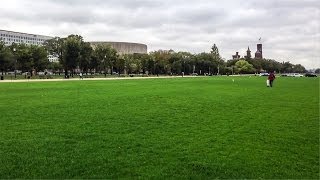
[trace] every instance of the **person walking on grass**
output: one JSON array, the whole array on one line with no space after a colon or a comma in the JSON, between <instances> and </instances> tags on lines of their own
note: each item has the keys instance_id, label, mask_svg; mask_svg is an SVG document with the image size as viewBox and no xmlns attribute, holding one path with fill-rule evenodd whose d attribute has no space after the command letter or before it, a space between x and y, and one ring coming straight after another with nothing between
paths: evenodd
<instances>
[{"instance_id":1,"label":"person walking on grass","mask_svg":"<svg viewBox=\"0 0 320 180\"><path fill-rule=\"evenodd\" d=\"M80 75L80 79L83 79L83 75L80 71L79 77Z\"/></svg>"},{"instance_id":2,"label":"person walking on grass","mask_svg":"<svg viewBox=\"0 0 320 180\"><path fill-rule=\"evenodd\" d=\"M268 78L269 83L269 87L273 87L273 81L275 80L275 76L273 72L270 72Z\"/></svg>"}]
</instances>

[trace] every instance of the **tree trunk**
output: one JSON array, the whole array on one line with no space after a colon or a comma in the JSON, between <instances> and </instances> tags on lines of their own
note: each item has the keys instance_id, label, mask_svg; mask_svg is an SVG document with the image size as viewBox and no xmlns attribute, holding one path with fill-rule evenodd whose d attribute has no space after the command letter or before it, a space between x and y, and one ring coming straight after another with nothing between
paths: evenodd
<instances>
[{"instance_id":1,"label":"tree trunk","mask_svg":"<svg viewBox=\"0 0 320 180\"><path fill-rule=\"evenodd\" d=\"M66 69L64 69L65 73L65 78L68 78L68 70Z\"/></svg>"}]
</instances>

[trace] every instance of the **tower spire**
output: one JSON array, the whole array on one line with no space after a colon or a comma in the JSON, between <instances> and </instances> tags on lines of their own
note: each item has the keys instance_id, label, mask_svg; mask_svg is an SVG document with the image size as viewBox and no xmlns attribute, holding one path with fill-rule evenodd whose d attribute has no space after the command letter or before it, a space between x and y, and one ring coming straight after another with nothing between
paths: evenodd
<instances>
[{"instance_id":1,"label":"tower spire","mask_svg":"<svg viewBox=\"0 0 320 180\"><path fill-rule=\"evenodd\" d=\"M251 59L251 52L249 47L248 45L247 55L244 57L247 59Z\"/></svg>"}]
</instances>

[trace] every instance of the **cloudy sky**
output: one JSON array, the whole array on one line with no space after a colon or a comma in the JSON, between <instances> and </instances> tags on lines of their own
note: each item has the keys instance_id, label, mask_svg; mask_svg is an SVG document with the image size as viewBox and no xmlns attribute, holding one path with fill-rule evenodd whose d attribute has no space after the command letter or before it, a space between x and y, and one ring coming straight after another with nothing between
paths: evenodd
<instances>
[{"instance_id":1,"label":"cloudy sky","mask_svg":"<svg viewBox=\"0 0 320 180\"><path fill-rule=\"evenodd\" d=\"M283 61L289 61L295 64L303 64L307 69L320 67L320 0L270 0L266 1L256 0L223 0L219 1L207 0L31 0L1 0L0 13L0 29L22 32L64 37L70 34L81 34L86 41L118 41L143 43L148 45L148 52L160 49L172 49L176 51L188 51L193 53L208 52L214 43L218 46L221 56L227 60L237 51L243 56L249 45L253 55L256 50L256 46L260 37L263 44L263 57Z\"/></svg>"}]
</instances>

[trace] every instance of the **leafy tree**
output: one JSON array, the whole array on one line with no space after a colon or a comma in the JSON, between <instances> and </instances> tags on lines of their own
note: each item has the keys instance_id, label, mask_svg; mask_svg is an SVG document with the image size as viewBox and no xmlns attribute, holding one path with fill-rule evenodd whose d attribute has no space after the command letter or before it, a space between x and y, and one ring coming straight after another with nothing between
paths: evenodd
<instances>
[{"instance_id":1,"label":"leafy tree","mask_svg":"<svg viewBox=\"0 0 320 180\"><path fill-rule=\"evenodd\" d=\"M29 47L30 49L30 53L31 59L29 60L32 60L33 69L37 71L36 72L42 71L46 69L49 63L48 59L48 55L46 50L45 48L40 46L35 46L33 45Z\"/></svg>"},{"instance_id":2,"label":"leafy tree","mask_svg":"<svg viewBox=\"0 0 320 180\"><path fill-rule=\"evenodd\" d=\"M93 72L93 71L97 71L98 70L101 63L97 56L97 55L94 50L91 56L91 62L90 60L89 65L88 67L90 71L91 75Z\"/></svg>"},{"instance_id":3,"label":"leafy tree","mask_svg":"<svg viewBox=\"0 0 320 180\"><path fill-rule=\"evenodd\" d=\"M31 76L33 75L32 71L39 72L37 71L42 71L46 69L49 63L47 54L47 50L43 47L33 45L19 44L12 44L9 48L11 49L14 56L14 60L13 65L14 63L14 69L18 69L22 71L23 72L30 72Z\"/></svg>"},{"instance_id":4,"label":"leafy tree","mask_svg":"<svg viewBox=\"0 0 320 180\"><path fill-rule=\"evenodd\" d=\"M219 74L224 71L225 64L224 60L217 56L211 53L210 54L205 52L195 55L195 60L196 72L200 73L201 70L201 74L205 73L214 74Z\"/></svg>"},{"instance_id":5,"label":"leafy tree","mask_svg":"<svg viewBox=\"0 0 320 180\"><path fill-rule=\"evenodd\" d=\"M221 57L219 53L218 47L214 44L211 49L211 53L213 57L213 62L212 60L210 68L216 68L217 75L218 73L219 75L222 71L222 73L224 72L225 64ZM211 73L210 71L209 73Z\"/></svg>"},{"instance_id":6,"label":"leafy tree","mask_svg":"<svg viewBox=\"0 0 320 180\"><path fill-rule=\"evenodd\" d=\"M126 54L124 58L125 62L125 68L127 73L130 74L135 73L139 73L140 71L139 66L138 62L139 64L139 60L135 59L134 55L132 54L127 54L127 56Z\"/></svg>"},{"instance_id":7,"label":"leafy tree","mask_svg":"<svg viewBox=\"0 0 320 180\"><path fill-rule=\"evenodd\" d=\"M200 74L206 73L210 73L216 70L217 73L217 64L214 63L214 58L211 54L203 52L204 53L197 54L195 58L195 63L196 67L195 70Z\"/></svg>"},{"instance_id":8,"label":"leafy tree","mask_svg":"<svg viewBox=\"0 0 320 180\"><path fill-rule=\"evenodd\" d=\"M192 71L193 64L196 62L191 60L195 57L190 53L188 52L178 52L170 51L169 56L169 58L165 68L167 73L180 74L183 72L185 73L183 74L190 74Z\"/></svg>"},{"instance_id":9,"label":"leafy tree","mask_svg":"<svg viewBox=\"0 0 320 180\"><path fill-rule=\"evenodd\" d=\"M172 55L173 53L174 55L174 51L172 50L167 51L159 50L160 51L155 51L150 53L151 58L154 60L154 73L158 75L159 74L168 74L172 73L170 71L171 68L169 60Z\"/></svg>"},{"instance_id":10,"label":"leafy tree","mask_svg":"<svg viewBox=\"0 0 320 180\"><path fill-rule=\"evenodd\" d=\"M15 69L19 69L23 71L24 72L30 72L31 76L33 75L32 70L33 72L34 62L34 58L33 58L30 46L29 46L25 44L14 44L9 48L14 49L16 49L15 53L14 51L15 63Z\"/></svg>"},{"instance_id":11,"label":"leafy tree","mask_svg":"<svg viewBox=\"0 0 320 180\"><path fill-rule=\"evenodd\" d=\"M46 49L48 53L48 54L52 55L56 57L58 57L59 61L62 62L63 62L63 56L64 46L64 42L66 38L62 38L56 37L55 38L48 40L47 39L44 43L44 46Z\"/></svg>"},{"instance_id":12,"label":"leafy tree","mask_svg":"<svg viewBox=\"0 0 320 180\"><path fill-rule=\"evenodd\" d=\"M131 64L130 66L132 59L133 61L133 55L131 54L125 54L124 56L123 54L124 64L124 74L128 74L132 73L131 66Z\"/></svg>"},{"instance_id":13,"label":"leafy tree","mask_svg":"<svg viewBox=\"0 0 320 180\"><path fill-rule=\"evenodd\" d=\"M96 45L94 52L96 59L96 63L99 67L100 72L104 71L105 72L107 67L106 62L106 56L105 47L102 45L98 45L97 47Z\"/></svg>"},{"instance_id":14,"label":"leafy tree","mask_svg":"<svg viewBox=\"0 0 320 180\"><path fill-rule=\"evenodd\" d=\"M147 69L150 73L155 74L155 61L152 56L149 55L149 58L147 62Z\"/></svg>"},{"instance_id":15,"label":"leafy tree","mask_svg":"<svg viewBox=\"0 0 320 180\"><path fill-rule=\"evenodd\" d=\"M115 62L117 70L119 74L119 77L121 73L124 73L125 67L125 60L123 56L122 56L118 58L117 57L116 64Z\"/></svg>"},{"instance_id":16,"label":"leafy tree","mask_svg":"<svg viewBox=\"0 0 320 180\"><path fill-rule=\"evenodd\" d=\"M304 66L301 65L301 64L297 64L293 66L293 71L299 73L306 73L307 71Z\"/></svg>"},{"instance_id":17,"label":"leafy tree","mask_svg":"<svg viewBox=\"0 0 320 180\"><path fill-rule=\"evenodd\" d=\"M141 63L141 69L143 74L146 74L147 71L150 72L148 68L149 64L148 66L149 59L151 59L151 57L147 54L139 54Z\"/></svg>"},{"instance_id":18,"label":"leafy tree","mask_svg":"<svg viewBox=\"0 0 320 180\"><path fill-rule=\"evenodd\" d=\"M81 72L86 72L87 74L89 67L90 69L90 62L92 59L93 50L90 44L91 43L86 42L82 42L81 45L80 57L79 62L79 67Z\"/></svg>"},{"instance_id":19,"label":"leafy tree","mask_svg":"<svg viewBox=\"0 0 320 180\"><path fill-rule=\"evenodd\" d=\"M184 64L179 60L180 61L174 61L172 64L172 73L177 74L181 74L183 70L183 65L186 65Z\"/></svg>"},{"instance_id":20,"label":"leafy tree","mask_svg":"<svg viewBox=\"0 0 320 180\"><path fill-rule=\"evenodd\" d=\"M253 73L254 71L253 65L242 59L238 61L235 64L236 67L238 72L241 73Z\"/></svg>"},{"instance_id":21,"label":"leafy tree","mask_svg":"<svg viewBox=\"0 0 320 180\"><path fill-rule=\"evenodd\" d=\"M143 72L144 75L145 71L145 67L144 67L146 64L146 58L143 57L143 54L138 53L134 53L133 56L133 61L130 63L133 63L135 68L134 69L134 73L140 74L139 73Z\"/></svg>"},{"instance_id":22,"label":"leafy tree","mask_svg":"<svg viewBox=\"0 0 320 180\"><path fill-rule=\"evenodd\" d=\"M278 72L281 71L281 67L282 67L281 63L278 62L274 60L270 59L255 59L255 61L260 62L261 62L261 69L258 71L265 71L269 72L278 71Z\"/></svg>"},{"instance_id":23,"label":"leafy tree","mask_svg":"<svg viewBox=\"0 0 320 180\"><path fill-rule=\"evenodd\" d=\"M169 58L169 62L171 65L171 72L175 74L181 74L183 70L183 65L185 65L185 61L184 56L180 53L175 53Z\"/></svg>"},{"instance_id":24,"label":"leafy tree","mask_svg":"<svg viewBox=\"0 0 320 180\"><path fill-rule=\"evenodd\" d=\"M67 77L70 70L72 76L73 76L74 70L78 67L76 66L80 66L81 70L89 68L88 67L88 61L90 52L90 48L88 48L88 43L84 43L82 36L78 35L70 35L66 38L60 38L58 37L45 41L44 45L49 54L53 55L58 57L60 63L63 67L65 72L65 77L66 75Z\"/></svg>"},{"instance_id":25,"label":"leafy tree","mask_svg":"<svg viewBox=\"0 0 320 180\"><path fill-rule=\"evenodd\" d=\"M294 72L293 69L293 64L292 64L289 62L283 62L282 65L281 72L286 73L290 73Z\"/></svg>"},{"instance_id":26,"label":"leafy tree","mask_svg":"<svg viewBox=\"0 0 320 180\"><path fill-rule=\"evenodd\" d=\"M95 49L95 53L97 57L100 62L100 63L105 74L107 71L107 67L109 67L111 75L113 73L113 69L116 62L119 56L118 55L115 49L114 49L109 45L98 45Z\"/></svg>"},{"instance_id":27,"label":"leafy tree","mask_svg":"<svg viewBox=\"0 0 320 180\"><path fill-rule=\"evenodd\" d=\"M5 45L3 41L0 41L0 68L2 75L8 70L11 66L12 68L13 60L13 55L9 48L6 46Z\"/></svg>"},{"instance_id":28,"label":"leafy tree","mask_svg":"<svg viewBox=\"0 0 320 180\"><path fill-rule=\"evenodd\" d=\"M315 70L315 73L319 74L320 72L320 68L319 68Z\"/></svg>"},{"instance_id":29,"label":"leafy tree","mask_svg":"<svg viewBox=\"0 0 320 180\"><path fill-rule=\"evenodd\" d=\"M229 60L226 62L226 66L229 67L235 66L235 65L238 60L239 59L234 59L236 60Z\"/></svg>"},{"instance_id":30,"label":"leafy tree","mask_svg":"<svg viewBox=\"0 0 320 180\"><path fill-rule=\"evenodd\" d=\"M62 71L60 70L63 70L63 66L58 62L49 62L48 69L52 71L54 73L58 73L60 76L60 74Z\"/></svg>"},{"instance_id":31,"label":"leafy tree","mask_svg":"<svg viewBox=\"0 0 320 180\"><path fill-rule=\"evenodd\" d=\"M214 61L219 61L221 59L218 48L216 45L217 44L214 44L211 49L211 53L213 57Z\"/></svg>"},{"instance_id":32,"label":"leafy tree","mask_svg":"<svg viewBox=\"0 0 320 180\"><path fill-rule=\"evenodd\" d=\"M68 71L72 72L71 73L71 75L72 77L74 73L74 69L78 66L77 65L80 60L81 54L81 44L83 43L83 39L81 36L77 35L69 35L64 41L63 50L63 54L62 63L61 63L64 67L65 71L65 75L68 76Z\"/></svg>"},{"instance_id":33,"label":"leafy tree","mask_svg":"<svg viewBox=\"0 0 320 180\"><path fill-rule=\"evenodd\" d=\"M248 63L252 64L256 71L256 73L260 73L261 70L263 70L262 65L263 60L260 59L250 58L247 57L246 60Z\"/></svg>"}]
</instances>

